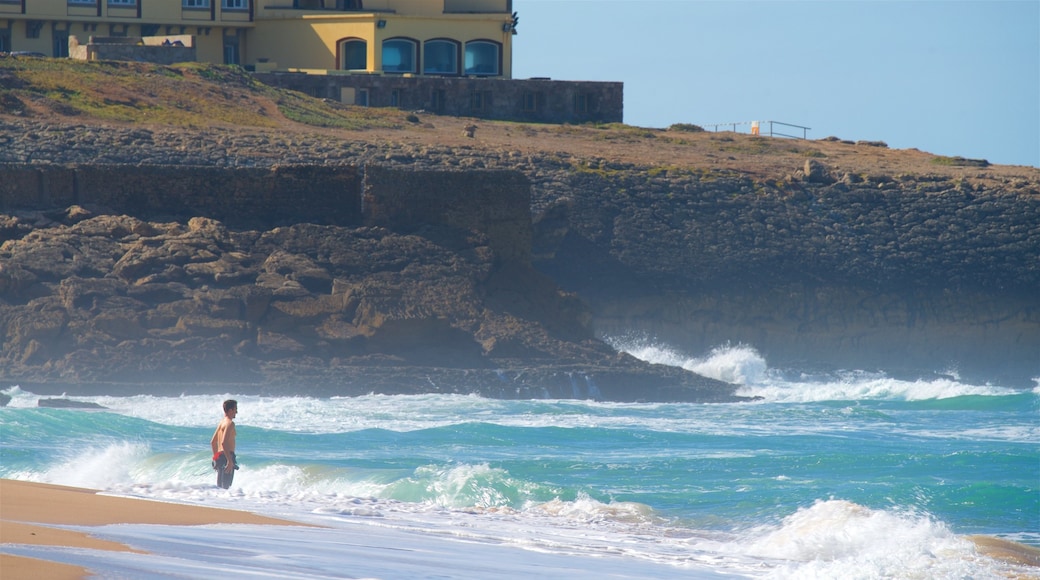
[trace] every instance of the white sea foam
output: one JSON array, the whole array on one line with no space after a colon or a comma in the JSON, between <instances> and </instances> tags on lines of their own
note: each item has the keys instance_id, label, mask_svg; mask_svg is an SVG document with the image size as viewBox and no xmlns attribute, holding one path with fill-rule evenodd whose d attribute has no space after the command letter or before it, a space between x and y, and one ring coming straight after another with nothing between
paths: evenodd
<instances>
[{"instance_id":1,"label":"white sea foam","mask_svg":"<svg viewBox=\"0 0 1040 580\"><path fill-rule=\"evenodd\" d=\"M943 524L923 514L871 509L847 501L827 500L802 509L784 519L780 526L756 530L745 545L747 554L782 562L769 575L780 578L929 578L987 577L998 568L979 564L980 559L972 542L954 534Z\"/></svg>"},{"instance_id":2,"label":"white sea foam","mask_svg":"<svg viewBox=\"0 0 1040 580\"><path fill-rule=\"evenodd\" d=\"M849 406L837 409L827 407L795 414L780 407L765 408L760 404L704 405L646 403L641 404L564 400L502 401L463 395L369 396L323 399L295 397L276 398L236 395L161 397L142 395L131 397L76 397L81 400L99 403L112 412L157 424L194 428L207 431L198 437L207 437L219 420L222 399L233 396L239 400L238 423L245 428L258 428L287 433L314 434L343 434L370 429L404 433L474 423L523 428L610 429L727 436L804 435L874 429L873 411L857 406L856 401L883 400L921 400L970 394L1004 395L1009 391L998 387L963 385L944 379L935 382L901 381L867 373L852 373L832 382L793 382L769 376L760 384L742 386L740 394L762 396L763 403L783 406L821 401L851 401ZM1016 425L974 425L970 435L961 427L950 430L916 431L915 436L966 438L977 436L986 440L1022 441L1037 436L1036 427ZM16 388L6 390L26 407L40 397ZM646 448L645 455L652 457L670 454L667 448ZM715 457L719 450L707 450L704 458ZM91 452L102 440L80 451ZM771 416L784 416L783 421L771 421ZM740 451L735 456L748 456L748 451Z\"/></svg>"},{"instance_id":3,"label":"white sea foam","mask_svg":"<svg viewBox=\"0 0 1040 580\"><path fill-rule=\"evenodd\" d=\"M877 373L847 373L837 379L814 382L792 382L779 379L771 379L759 384L745 386L737 392L746 396L757 396L771 402L797 402L887 400L917 401L947 399L964 396L1002 396L1018 394L1016 390L993 386L964 384L952 379L941 378L932 380L900 380Z\"/></svg>"},{"instance_id":4,"label":"white sea foam","mask_svg":"<svg viewBox=\"0 0 1040 580\"><path fill-rule=\"evenodd\" d=\"M712 378L740 385L737 394L742 396L757 397L770 402L799 402L883 400L921 401L967 396L1002 396L1020 394L1019 390L988 385L974 385L961 382L955 370L944 373L945 377L927 380L904 380L892 378L881 372L847 371L823 377L802 376L797 380L792 380L770 370L765 359L752 346L740 344L719 346L703 357L686 355L671 346L659 344L644 338L625 338L606 338L606 341L616 348L648 362L679 367ZM1033 391L1040 392L1040 385Z\"/></svg>"},{"instance_id":5,"label":"white sea foam","mask_svg":"<svg viewBox=\"0 0 1040 580\"><path fill-rule=\"evenodd\" d=\"M21 389L18 385L0 390L11 398L7 406L13 408L33 408L38 406L38 402L41 397L34 393Z\"/></svg>"},{"instance_id":6,"label":"white sea foam","mask_svg":"<svg viewBox=\"0 0 1040 580\"><path fill-rule=\"evenodd\" d=\"M74 398L102 405L107 411L163 425L211 430L220 421L222 400L233 396L239 401L238 425L284 432L314 434L347 433L371 429L399 432L408 432L477 422L505 426L532 428L603 428L616 429L647 428L668 432L719 431L720 425L713 421L698 422L691 420L681 405L675 406L671 418L658 412L669 407L661 404L637 404L568 400L539 400L522 402L491 400L469 395L413 395L403 396L369 395L350 398L266 397L227 394L166 397L147 395L125 397L95 396ZM3 392L13 393L20 408L35 407L40 396L14 387ZM644 410L655 413L653 418L630 414L629 410ZM527 406L528 412L517 413L517 404Z\"/></svg>"},{"instance_id":7,"label":"white sea foam","mask_svg":"<svg viewBox=\"0 0 1040 580\"><path fill-rule=\"evenodd\" d=\"M655 520L652 508L644 504L633 502L617 502L603 503L590 498L582 493L575 501L562 501L558 499L548 502L532 506L531 510L545 513L549 515L561 517L571 520L589 523L606 520L636 524L647 523Z\"/></svg>"},{"instance_id":8,"label":"white sea foam","mask_svg":"<svg viewBox=\"0 0 1040 580\"><path fill-rule=\"evenodd\" d=\"M657 343L648 339L627 337L622 338L608 337L604 340L616 349L648 362L682 368L712 378L734 384L748 384L761 382L765 377L767 366L765 359L752 347L744 344L719 346L713 349L707 356L701 357L689 356L670 346Z\"/></svg>"},{"instance_id":9,"label":"white sea foam","mask_svg":"<svg viewBox=\"0 0 1040 580\"><path fill-rule=\"evenodd\" d=\"M997 441L1033 444L1040 440L1040 425L990 425L988 426L955 430L947 429L916 429L911 432L913 436L948 440L955 439L970 441ZM905 432L903 429L896 432Z\"/></svg>"},{"instance_id":10,"label":"white sea foam","mask_svg":"<svg viewBox=\"0 0 1040 580\"><path fill-rule=\"evenodd\" d=\"M214 427L222 416L222 401L234 397L239 403L238 421L259 428L302 433L339 433L376 429L404 432L458 424L460 415L473 420L491 414L502 404L472 395L416 395L412 396L370 395L355 397L263 397L231 394L164 397L145 395L129 397L82 397L82 399L97 403L115 412L166 425L193 427Z\"/></svg>"},{"instance_id":11,"label":"white sea foam","mask_svg":"<svg viewBox=\"0 0 1040 580\"><path fill-rule=\"evenodd\" d=\"M95 489L105 489L111 486L135 479L134 471L150 456L149 446L144 443L120 441L85 449L68 450L66 459L59 464L44 472L40 476L43 481L55 481L65 485Z\"/></svg>"}]
</instances>

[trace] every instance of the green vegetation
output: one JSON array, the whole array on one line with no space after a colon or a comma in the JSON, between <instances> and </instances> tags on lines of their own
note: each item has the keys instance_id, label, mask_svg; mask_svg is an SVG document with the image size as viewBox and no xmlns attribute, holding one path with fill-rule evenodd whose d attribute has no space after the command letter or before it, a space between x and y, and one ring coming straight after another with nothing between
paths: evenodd
<instances>
[{"instance_id":1,"label":"green vegetation","mask_svg":"<svg viewBox=\"0 0 1040 580\"><path fill-rule=\"evenodd\" d=\"M990 165L988 161L984 159L970 159L958 156L949 157L945 156L936 156L931 159L931 163L936 165L947 166L981 167L987 167Z\"/></svg>"},{"instance_id":2,"label":"green vegetation","mask_svg":"<svg viewBox=\"0 0 1040 580\"><path fill-rule=\"evenodd\" d=\"M780 152L785 149L779 144L777 140L761 138L750 138L733 141L729 144L720 146L719 150L723 152L753 155L760 155ZM724 142L724 139L719 140Z\"/></svg>"},{"instance_id":3,"label":"green vegetation","mask_svg":"<svg viewBox=\"0 0 1040 580\"><path fill-rule=\"evenodd\" d=\"M610 168L605 168L599 165L594 165L586 160L582 160L570 163L570 164L575 174L595 175L606 178L613 177L623 172L621 170Z\"/></svg>"},{"instance_id":4,"label":"green vegetation","mask_svg":"<svg viewBox=\"0 0 1040 580\"><path fill-rule=\"evenodd\" d=\"M704 132L705 130L701 126L693 124L683 123L677 123L672 125L668 128L673 131L690 132Z\"/></svg>"},{"instance_id":5,"label":"green vegetation","mask_svg":"<svg viewBox=\"0 0 1040 580\"><path fill-rule=\"evenodd\" d=\"M657 138L659 131L620 123L588 123L583 125L572 125L566 124L553 128L554 132L562 134L569 134L586 135L589 139L599 141L624 142L632 142Z\"/></svg>"},{"instance_id":6,"label":"green vegetation","mask_svg":"<svg viewBox=\"0 0 1040 580\"><path fill-rule=\"evenodd\" d=\"M279 110L286 118L299 123L313 126L357 130L380 127L385 128L398 128L402 125L400 112L396 110L378 109L333 105L294 92L280 91L274 98Z\"/></svg>"},{"instance_id":7,"label":"green vegetation","mask_svg":"<svg viewBox=\"0 0 1040 580\"><path fill-rule=\"evenodd\" d=\"M255 127L277 127L276 111L289 120L309 125L359 130L369 128L390 128L402 126L401 113L340 106L298 93L263 85L241 67L213 65L202 63L184 63L170 66L128 62L106 61L89 62L63 59L0 57L0 104L5 112L26 116L55 113L65 116L83 116L101 120L194 127L227 125Z\"/></svg>"},{"instance_id":8,"label":"green vegetation","mask_svg":"<svg viewBox=\"0 0 1040 580\"><path fill-rule=\"evenodd\" d=\"M671 165L660 165L649 168L646 173L650 177L674 177L682 175L692 175L696 172L691 170L692 169Z\"/></svg>"}]
</instances>

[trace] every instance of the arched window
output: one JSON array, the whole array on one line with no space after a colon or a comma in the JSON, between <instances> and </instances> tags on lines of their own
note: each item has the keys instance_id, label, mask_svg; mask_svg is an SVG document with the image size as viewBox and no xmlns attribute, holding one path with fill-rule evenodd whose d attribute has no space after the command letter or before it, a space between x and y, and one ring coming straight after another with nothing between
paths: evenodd
<instances>
[{"instance_id":1,"label":"arched window","mask_svg":"<svg viewBox=\"0 0 1040 580\"><path fill-rule=\"evenodd\" d=\"M465 49L465 75L495 76L499 74L500 51L497 43L489 41L480 40L467 42Z\"/></svg>"},{"instance_id":2,"label":"arched window","mask_svg":"<svg viewBox=\"0 0 1040 580\"><path fill-rule=\"evenodd\" d=\"M382 46L382 71L390 73L413 73L417 72L417 44L414 40L397 38L385 40Z\"/></svg>"},{"instance_id":3,"label":"arched window","mask_svg":"<svg viewBox=\"0 0 1040 580\"><path fill-rule=\"evenodd\" d=\"M435 75L458 75L459 46L455 41L437 39L426 41L424 45L423 56L424 73Z\"/></svg>"},{"instance_id":4,"label":"arched window","mask_svg":"<svg viewBox=\"0 0 1040 580\"><path fill-rule=\"evenodd\" d=\"M340 46L341 58L341 70L367 70L368 65L367 50L367 42L359 39L348 39L341 42Z\"/></svg>"}]
</instances>

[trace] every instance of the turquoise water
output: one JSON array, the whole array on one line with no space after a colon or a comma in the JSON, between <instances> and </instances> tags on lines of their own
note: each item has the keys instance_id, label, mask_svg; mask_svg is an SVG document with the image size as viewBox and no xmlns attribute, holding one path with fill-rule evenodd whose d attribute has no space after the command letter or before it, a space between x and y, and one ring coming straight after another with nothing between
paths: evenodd
<instances>
[{"instance_id":1,"label":"turquoise water","mask_svg":"<svg viewBox=\"0 0 1040 580\"><path fill-rule=\"evenodd\" d=\"M252 509L340 509L346 498L368 498L405 518L433 513L468 514L507 513L541 529L601 525L635 542L634 551L661 562L673 557L679 537L688 550L736 559L719 567L753 577L763 561L771 571L826 561L834 573L867 565L891 572L943 542L978 533L1040 547L1040 394L990 385L965 385L954 379L907 382L867 373L790 381L761 368L745 380L744 393L765 397L762 402L724 405L599 403L590 401L498 401L466 396L374 396L336 399L239 397L239 470L232 490ZM208 440L221 414L222 396L85 398L109 408L103 411L38 409L34 394L11 387L12 405L0 411L0 477L50 482L181 501L205 501L212 488ZM758 364L754 351L716 352L716 366ZM879 542L882 534L899 547Z\"/></svg>"}]
</instances>

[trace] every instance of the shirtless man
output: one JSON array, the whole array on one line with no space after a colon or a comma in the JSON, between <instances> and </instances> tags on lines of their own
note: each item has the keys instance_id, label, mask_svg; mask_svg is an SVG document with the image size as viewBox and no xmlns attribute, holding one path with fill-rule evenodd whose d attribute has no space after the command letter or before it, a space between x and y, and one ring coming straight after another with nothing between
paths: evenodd
<instances>
[{"instance_id":1,"label":"shirtless man","mask_svg":"<svg viewBox=\"0 0 1040 580\"><path fill-rule=\"evenodd\" d=\"M211 445L213 453L213 466L217 473L217 485L222 488L228 489L232 483L235 469L237 469L235 451L236 431L234 421L237 414L237 400L227 400L222 404L225 415L219 424L211 440Z\"/></svg>"}]
</instances>

